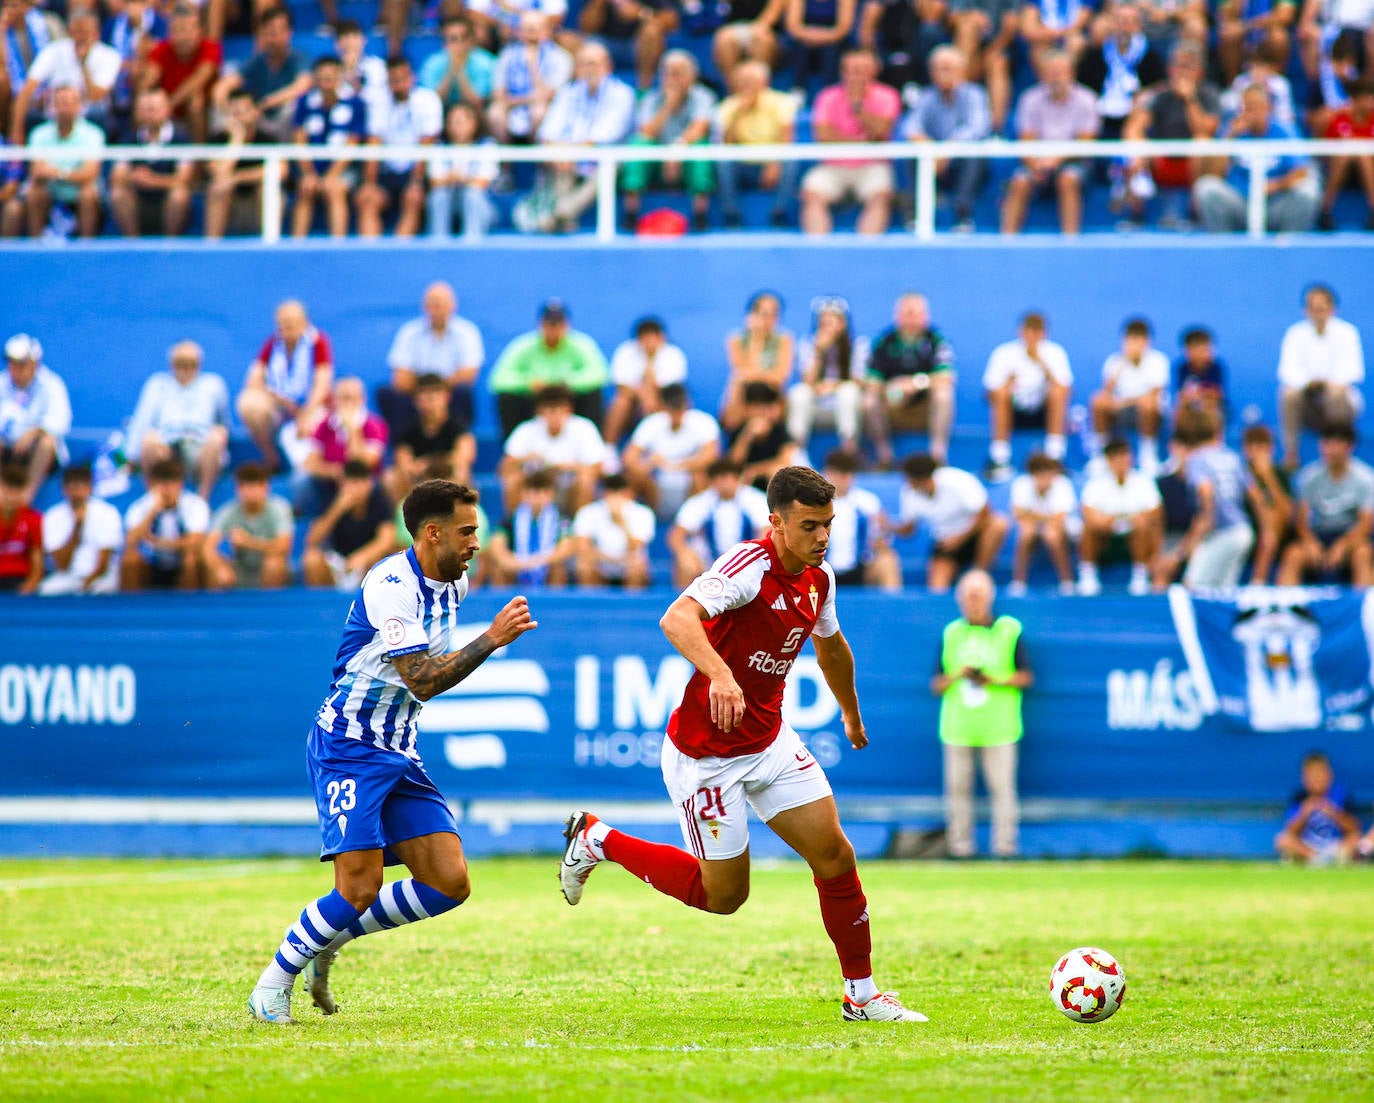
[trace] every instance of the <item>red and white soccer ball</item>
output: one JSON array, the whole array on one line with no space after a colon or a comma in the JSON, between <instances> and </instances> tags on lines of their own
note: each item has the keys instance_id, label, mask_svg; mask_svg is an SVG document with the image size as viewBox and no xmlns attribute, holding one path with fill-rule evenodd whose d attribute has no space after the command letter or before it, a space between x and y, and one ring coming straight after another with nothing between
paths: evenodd
<instances>
[{"instance_id":1,"label":"red and white soccer ball","mask_svg":"<svg viewBox=\"0 0 1374 1103\"><path fill-rule=\"evenodd\" d=\"M1125 997L1125 972L1113 956L1100 948L1082 947L1070 951L1059 959L1052 971L1050 982L1050 994L1054 1006L1073 1022L1096 1023L1107 1019L1119 1009Z\"/></svg>"}]
</instances>

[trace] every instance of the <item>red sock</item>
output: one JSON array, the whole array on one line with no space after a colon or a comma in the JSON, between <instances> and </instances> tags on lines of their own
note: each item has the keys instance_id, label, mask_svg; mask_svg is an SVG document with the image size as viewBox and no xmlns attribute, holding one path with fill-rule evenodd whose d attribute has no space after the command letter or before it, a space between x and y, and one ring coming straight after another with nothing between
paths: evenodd
<instances>
[{"instance_id":1,"label":"red sock","mask_svg":"<svg viewBox=\"0 0 1374 1103\"><path fill-rule=\"evenodd\" d=\"M672 846L653 843L610 829L602 847L607 858L616 862L657 890L699 910L707 911L707 903L698 860L682 850Z\"/></svg>"},{"instance_id":2,"label":"red sock","mask_svg":"<svg viewBox=\"0 0 1374 1103\"><path fill-rule=\"evenodd\" d=\"M847 873L825 880L813 878L818 889L820 908L825 928L835 947L841 966L842 976L847 979L863 979L871 976L871 939L866 901L856 869Z\"/></svg>"}]
</instances>

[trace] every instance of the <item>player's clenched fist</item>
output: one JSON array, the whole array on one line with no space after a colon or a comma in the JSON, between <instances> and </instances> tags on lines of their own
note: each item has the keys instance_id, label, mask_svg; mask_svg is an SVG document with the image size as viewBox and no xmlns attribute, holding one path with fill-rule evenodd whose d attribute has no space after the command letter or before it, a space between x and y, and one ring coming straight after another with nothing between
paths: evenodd
<instances>
[{"instance_id":1,"label":"player's clenched fist","mask_svg":"<svg viewBox=\"0 0 1374 1103\"><path fill-rule=\"evenodd\" d=\"M516 596L493 619L487 634L498 647L506 646L524 633L538 626L538 622L532 619L525 596Z\"/></svg>"},{"instance_id":2,"label":"player's clenched fist","mask_svg":"<svg viewBox=\"0 0 1374 1103\"><path fill-rule=\"evenodd\" d=\"M743 692L732 678L711 681L708 692L708 698L712 722L723 732L728 733L742 720L745 710L745 701Z\"/></svg>"}]
</instances>

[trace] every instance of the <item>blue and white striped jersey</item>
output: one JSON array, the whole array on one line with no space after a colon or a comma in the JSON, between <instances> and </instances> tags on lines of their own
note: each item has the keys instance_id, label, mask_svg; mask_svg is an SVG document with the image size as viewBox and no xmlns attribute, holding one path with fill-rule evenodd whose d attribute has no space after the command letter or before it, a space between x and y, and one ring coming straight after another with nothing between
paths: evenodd
<instances>
[{"instance_id":1,"label":"blue and white striped jersey","mask_svg":"<svg viewBox=\"0 0 1374 1103\"><path fill-rule=\"evenodd\" d=\"M391 663L395 657L422 651L438 656L454 650L458 609L470 586L466 575L454 583L439 583L424 576L413 549L383 558L367 573L349 611L334 668L332 687L315 720L319 728L339 737L354 739L419 760L416 744L418 714L422 703L413 696Z\"/></svg>"}]
</instances>

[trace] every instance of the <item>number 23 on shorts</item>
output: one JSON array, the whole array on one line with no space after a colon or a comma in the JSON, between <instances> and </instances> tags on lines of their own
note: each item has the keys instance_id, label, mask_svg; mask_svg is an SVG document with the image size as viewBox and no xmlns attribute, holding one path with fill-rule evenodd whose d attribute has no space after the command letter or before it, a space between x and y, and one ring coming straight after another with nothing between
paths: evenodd
<instances>
[{"instance_id":1,"label":"number 23 on shorts","mask_svg":"<svg viewBox=\"0 0 1374 1103\"><path fill-rule=\"evenodd\" d=\"M356 804L356 782L351 777L339 780L330 780L326 786L326 792L328 799L328 815L337 816L342 812L346 812L354 808Z\"/></svg>"}]
</instances>

